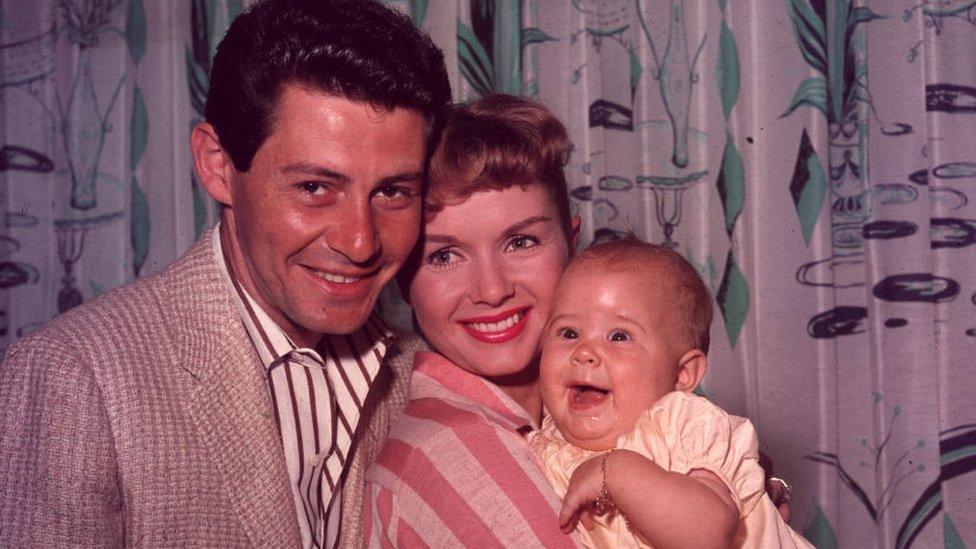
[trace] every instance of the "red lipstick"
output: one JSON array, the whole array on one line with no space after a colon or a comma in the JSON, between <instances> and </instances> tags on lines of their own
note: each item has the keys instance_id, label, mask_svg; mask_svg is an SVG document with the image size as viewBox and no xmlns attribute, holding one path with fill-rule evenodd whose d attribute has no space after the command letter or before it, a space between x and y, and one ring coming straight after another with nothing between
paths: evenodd
<instances>
[{"instance_id":1,"label":"red lipstick","mask_svg":"<svg viewBox=\"0 0 976 549\"><path fill-rule=\"evenodd\" d=\"M511 340L518 336L526 326L531 310L528 308L517 308L495 314L469 318L458 320L458 322L467 333L477 340L486 343L503 343ZM486 332L477 330L471 325L474 323L489 323L498 322L521 312L522 316L519 321L501 331L493 332Z\"/></svg>"}]
</instances>

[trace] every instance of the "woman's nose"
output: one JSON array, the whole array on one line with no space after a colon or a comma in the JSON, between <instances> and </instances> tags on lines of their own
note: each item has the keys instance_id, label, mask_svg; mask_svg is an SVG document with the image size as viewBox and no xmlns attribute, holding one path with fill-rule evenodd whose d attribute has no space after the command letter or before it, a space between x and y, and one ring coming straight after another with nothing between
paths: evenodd
<instances>
[{"instance_id":1,"label":"woman's nose","mask_svg":"<svg viewBox=\"0 0 976 549\"><path fill-rule=\"evenodd\" d=\"M476 293L475 300L490 305L499 305L512 296L514 292L512 284L502 265L487 264L478 269L478 274L474 289Z\"/></svg>"}]
</instances>

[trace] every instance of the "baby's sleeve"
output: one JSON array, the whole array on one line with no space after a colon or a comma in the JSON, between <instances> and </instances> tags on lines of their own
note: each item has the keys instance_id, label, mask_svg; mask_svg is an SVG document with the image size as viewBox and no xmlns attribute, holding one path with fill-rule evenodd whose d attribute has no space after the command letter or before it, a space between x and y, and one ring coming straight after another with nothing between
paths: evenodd
<instances>
[{"instance_id":1,"label":"baby's sleeve","mask_svg":"<svg viewBox=\"0 0 976 549\"><path fill-rule=\"evenodd\" d=\"M747 419L730 415L704 398L683 392L676 392L668 395L643 414L639 422L642 426L635 433L636 438L629 443L645 447L645 454L650 453L653 460L669 471L684 474L696 469L706 470L714 474L726 484L742 518L748 514L759 501L765 490L764 473L758 461L758 441L755 429ZM628 441L623 441L622 447L628 447Z\"/></svg>"}]
</instances>

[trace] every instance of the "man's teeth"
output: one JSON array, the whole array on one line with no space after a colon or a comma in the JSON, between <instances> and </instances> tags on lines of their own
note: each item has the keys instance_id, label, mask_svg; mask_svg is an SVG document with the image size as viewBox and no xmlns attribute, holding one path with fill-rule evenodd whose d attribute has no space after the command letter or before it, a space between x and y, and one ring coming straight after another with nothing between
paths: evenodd
<instances>
[{"instance_id":1,"label":"man's teeth","mask_svg":"<svg viewBox=\"0 0 976 549\"><path fill-rule=\"evenodd\" d=\"M468 325L477 331L490 333L504 331L520 321L525 313L519 312L501 321L493 323L471 323Z\"/></svg>"},{"instance_id":2,"label":"man's teeth","mask_svg":"<svg viewBox=\"0 0 976 549\"><path fill-rule=\"evenodd\" d=\"M314 271L316 275L326 280L334 283L345 284L352 283L361 280L362 277L348 277L336 274L320 271Z\"/></svg>"}]
</instances>

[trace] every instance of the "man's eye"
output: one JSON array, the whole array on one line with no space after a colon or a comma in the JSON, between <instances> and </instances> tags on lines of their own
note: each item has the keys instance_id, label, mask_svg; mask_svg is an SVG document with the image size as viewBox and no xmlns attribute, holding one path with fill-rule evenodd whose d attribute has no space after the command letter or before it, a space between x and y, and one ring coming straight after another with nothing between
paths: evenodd
<instances>
[{"instance_id":1,"label":"man's eye","mask_svg":"<svg viewBox=\"0 0 976 549\"><path fill-rule=\"evenodd\" d=\"M393 198L397 197L401 195L408 195L405 188L400 187L391 185L382 187L377 191L377 194L385 198Z\"/></svg>"},{"instance_id":2,"label":"man's eye","mask_svg":"<svg viewBox=\"0 0 976 549\"><path fill-rule=\"evenodd\" d=\"M299 187L304 193L312 195L321 194L325 191L325 186L316 182L308 181L299 183Z\"/></svg>"},{"instance_id":3,"label":"man's eye","mask_svg":"<svg viewBox=\"0 0 976 549\"><path fill-rule=\"evenodd\" d=\"M374 196L380 200L379 205L384 208L397 209L404 208L414 203L414 199L417 195L417 191L410 187L398 185L387 185L374 190Z\"/></svg>"},{"instance_id":4,"label":"man's eye","mask_svg":"<svg viewBox=\"0 0 976 549\"><path fill-rule=\"evenodd\" d=\"M558 336L564 339L574 340L579 338L579 335L577 331L571 328L561 328L558 332Z\"/></svg>"},{"instance_id":5,"label":"man's eye","mask_svg":"<svg viewBox=\"0 0 976 549\"><path fill-rule=\"evenodd\" d=\"M616 330L610 333L609 340L615 342L627 341L631 339L630 335L628 332L621 330Z\"/></svg>"},{"instance_id":6,"label":"man's eye","mask_svg":"<svg viewBox=\"0 0 976 549\"><path fill-rule=\"evenodd\" d=\"M516 235L510 239L506 248L507 251L518 251L532 248L540 244L539 239L533 236L527 235Z\"/></svg>"}]
</instances>

